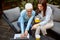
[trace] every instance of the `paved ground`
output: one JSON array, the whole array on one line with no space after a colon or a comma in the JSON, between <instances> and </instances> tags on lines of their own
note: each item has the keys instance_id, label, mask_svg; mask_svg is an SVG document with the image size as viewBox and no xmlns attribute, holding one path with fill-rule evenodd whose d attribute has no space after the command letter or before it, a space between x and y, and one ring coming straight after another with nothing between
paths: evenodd
<instances>
[{"instance_id":1,"label":"paved ground","mask_svg":"<svg viewBox=\"0 0 60 40\"><path fill-rule=\"evenodd\" d=\"M10 29L10 28L6 22L1 18L0 19L0 40L9 40L12 34L13 36L14 33L12 29Z\"/></svg>"}]
</instances>

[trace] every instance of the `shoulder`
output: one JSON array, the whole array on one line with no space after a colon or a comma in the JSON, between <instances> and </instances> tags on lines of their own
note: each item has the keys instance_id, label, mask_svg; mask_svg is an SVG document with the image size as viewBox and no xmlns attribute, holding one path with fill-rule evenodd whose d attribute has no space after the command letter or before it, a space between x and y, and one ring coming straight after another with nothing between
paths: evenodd
<instances>
[{"instance_id":1,"label":"shoulder","mask_svg":"<svg viewBox=\"0 0 60 40\"><path fill-rule=\"evenodd\" d=\"M47 6L46 14L50 15L51 13L52 15L52 8L49 6Z\"/></svg>"},{"instance_id":2,"label":"shoulder","mask_svg":"<svg viewBox=\"0 0 60 40\"><path fill-rule=\"evenodd\" d=\"M47 11L52 11L52 8L49 6L47 6Z\"/></svg>"},{"instance_id":3,"label":"shoulder","mask_svg":"<svg viewBox=\"0 0 60 40\"><path fill-rule=\"evenodd\" d=\"M21 13L27 12L26 11L26 10L22 10Z\"/></svg>"},{"instance_id":4,"label":"shoulder","mask_svg":"<svg viewBox=\"0 0 60 40\"><path fill-rule=\"evenodd\" d=\"M22 15L26 13L26 10L22 10L21 12L21 16Z\"/></svg>"},{"instance_id":5,"label":"shoulder","mask_svg":"<svg viewBox=\"0 0 60 40\"><path fill-rule=\"evenodd\" d=\"M35 11L33 10L32 9L32 14L35 15Z\"/></svg>"}]
</instances>

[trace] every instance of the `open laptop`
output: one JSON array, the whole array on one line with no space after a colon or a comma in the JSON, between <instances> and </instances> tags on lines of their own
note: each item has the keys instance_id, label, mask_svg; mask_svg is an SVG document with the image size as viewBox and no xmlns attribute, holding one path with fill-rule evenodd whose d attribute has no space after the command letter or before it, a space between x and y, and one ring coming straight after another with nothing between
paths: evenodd
<instances>
[{"instance_id":1,"label":"open laptop","mask_svg":"<svg viewBox=\"0 0 60 40\"><path fill-rule=\"evenodd\" d=\"M22 34L15 34L14 36L14 40L29 40L29 33L28 36L25 38L20 38L21 36L20 35Z\"/></svg>"}]
</instances>

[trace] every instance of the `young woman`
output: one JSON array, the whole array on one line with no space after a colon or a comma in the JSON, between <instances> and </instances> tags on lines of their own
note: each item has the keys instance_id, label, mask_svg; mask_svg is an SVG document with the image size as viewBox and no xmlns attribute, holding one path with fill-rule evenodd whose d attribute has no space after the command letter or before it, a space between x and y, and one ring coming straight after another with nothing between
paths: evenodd
<instances>
[{"instance_id":1,"label":"young woman","mask_svg":"<svg viewBox=\"0 0 60 40\"><path fill-rule=\"evenodd\" d=\"M19 26L21 30L21 35L22 33L21 37L26 37L28 34L29 29L32 27L32 24L31 24L35 15L35 11L33 11L33 5L31 3L27 3L25 6L25 9L22 11L18 20L18 26Z\"/></svg>"},{"instance_id":2,"label":"young woman","mask_svg":"<svg viewBox=\"0 0 60 40\"><path fill-rule=\"evenodd\" d=\"M36 29L36 31L35 35L39 35L40 33L40 29L42 31L43 35L47 34L46 29L49 29L53 27L53 21L52 17L53 19L52 15L52 11L51 7L47 6L47 4L46 0L38 0L37 8L36 13L35 19L36 18L37 18L37 22L40 22L38 23L33 25L32 29ZM41 21L38 21L39 20Z\"/></svg>"}]
</instances>

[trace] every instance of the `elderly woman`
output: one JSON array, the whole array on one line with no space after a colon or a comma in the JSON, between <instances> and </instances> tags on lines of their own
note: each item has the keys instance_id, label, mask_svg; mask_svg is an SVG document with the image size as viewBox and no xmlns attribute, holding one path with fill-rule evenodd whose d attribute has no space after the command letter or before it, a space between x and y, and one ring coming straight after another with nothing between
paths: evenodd
<instances>
[{"instance_id":1,"label":"elderly woman","mask_svg":"<svg viewBox=\"0 0 60 40\"><path fill-rule=\"evenodd\" d=\"M22 33L21 37L26 37L28 34L29 29L32 27L32 24L31 24L35 15L35 11L33 9L33 5L31 3L27 3L25 6L25 7L24 11L23 9L18 20L18 25L21 29L21 35Z\"/></svg>"},{"instance_id":2,"label":"elderly woman","mask_svg":"<svg viewBox=\"0 0 60 40\"><path fill-rule=\"evenodd\" d=\"M41 30L44 36L45 35L47 34L46 29L49 29L53 27L53 21L52 17L53 19L52 15L52 11L51 7L47 6L47 4L46 0L38 0L37 8L36 13L36 14L35 18L37 19L37 24L34 24L32 28L32 29L36 29L36 31L35 35L39 35L40 33ZM35 19L35 21L36 21L36 20Z\"/></svg>"}]
</instances>

